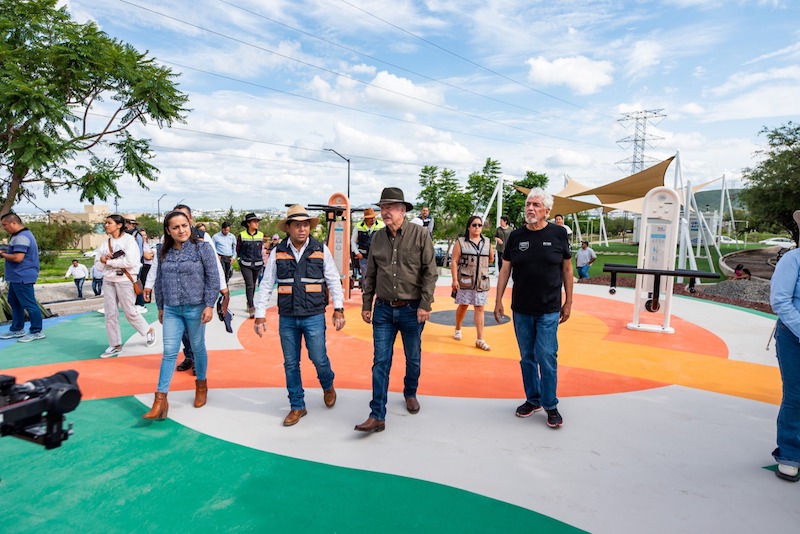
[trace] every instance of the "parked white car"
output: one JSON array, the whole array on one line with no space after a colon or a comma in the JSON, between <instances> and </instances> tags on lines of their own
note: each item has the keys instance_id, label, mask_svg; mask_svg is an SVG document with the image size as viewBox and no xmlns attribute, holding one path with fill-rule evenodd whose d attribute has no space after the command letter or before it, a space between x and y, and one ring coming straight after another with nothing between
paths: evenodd
<instances>
[{"instance_id":1,"label":"parked white car","mask_svg":"<svg viewBox=\"0 0 800 534\"><path fill-rule=\"evenodd\" d=\"M92 251L87 251L83 253L83 256L86 257L95 257L97 251L95 250L90 250Z\"/></svg>"},{"instance_id":2,"label":"parked white car","mask_svg":"<svg viewBox=\"0 0 800 534\"><path fill-rule=\"evenodd\" d=\"M738 244L744 244L744 241L731 238L732 237L724 236L720 236L719 239L719 244L731 245Z\"/></svg>"},{"instance_id":3,"label":"parked white car","mask_svg":"<svg viewBox=\"0 0 800 534\"><path fill-rule=\"evenodd\" d=\"M796 243L792 239L783 237L777 237L759 241L760 244L771 246L778 246L782 248L791 249L796 247Z\"/></svg>"}]
</instances>

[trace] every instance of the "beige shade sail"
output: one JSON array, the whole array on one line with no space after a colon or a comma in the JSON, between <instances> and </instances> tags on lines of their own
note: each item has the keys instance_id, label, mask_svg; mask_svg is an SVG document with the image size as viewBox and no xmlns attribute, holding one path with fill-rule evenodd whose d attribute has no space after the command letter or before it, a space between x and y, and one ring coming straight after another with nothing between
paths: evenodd
<instances>
[{"instance_id":1,"label":"beige shade sail","mask_svg":"<svg viewBox=\"0 0 800 534\"><path fill-rule=\"evenodd\" d=\"M602 186L587 190L573 196L582 196L595 195L603 205L611 205L643 197L653 188L664 185L664 176L675 155L658 164L630 176Z\"/></svg>"},{"instance_id":2,"label":"beige shade sail","mask_svg":"<svg viewBox=\"0 0 800 534\"><path fill-rule=\"evenodd\" d=\"M550 212L551 217L557 214L571 214L602 207L601 205L594 203L576 200L557 195L553 195L554 200L554 204ZM513 187L527 196L531 189L515 185Z\"/></svg>"},{"instance_id":3,"label":"beige shade sail","mask_svg":"<svg viewBox=\"0 0 800 534\"><path fill-rule=\"evenodd\" d=\"M567 183L564 188L560 192L556 193L557 196L564 197L569 197L580 196L584 194L583 192L590 189L590 186L585 185L572 178L568 176L566 177Z\"/></svg>"}]
</instances>

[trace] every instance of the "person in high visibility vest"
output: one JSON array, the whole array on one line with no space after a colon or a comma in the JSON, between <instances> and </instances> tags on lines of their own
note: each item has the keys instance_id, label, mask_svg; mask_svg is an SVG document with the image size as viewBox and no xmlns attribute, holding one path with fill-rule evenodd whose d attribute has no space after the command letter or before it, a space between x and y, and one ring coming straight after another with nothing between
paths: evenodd
<instances>
[{"instance_id":1,"label":"person in high visibility vest","mask_svg":"<svg viewBox=\"0 0 800 534\"><path fill-rule=\"evenodd\" d=\"M261 270L264 265L263 252L263 234L258 228L260 220L253 212L247 214L241 224L245 229L238 235L236 250L241 273L245 283L247 305L250 318L254 318L255 309L254 298L256 283Z\"/></svg>"},{"instance_id":2,"label":"person in high visibility vest","mask_svg":"<svg viewBox=\"0 0 800 534\"><path fill-rule=\"evenodd\" d=\"M371 241L376 231L385 226L381 219L376 220L376 212L371 208L365 208L364 213L363 220L355 226L351 239L351 249L359 263L359 269L361 276L365 275Z\"/></svg>"}]
</instances>

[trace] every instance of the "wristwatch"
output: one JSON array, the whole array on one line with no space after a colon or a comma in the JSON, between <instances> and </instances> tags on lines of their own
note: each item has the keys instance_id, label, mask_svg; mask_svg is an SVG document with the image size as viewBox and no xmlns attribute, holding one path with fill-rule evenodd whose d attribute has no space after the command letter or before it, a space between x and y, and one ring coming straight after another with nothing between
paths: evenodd
<instances>
[{"instance_id":1,"label":"wristwatch","mask_svg":"<svg viewBox=\"0 0 800 534\"><path fill-rule=\"evenodd\" d=\"M334 308L334 312L344 313L344 308Z\"/></svg>"}]
</instances>

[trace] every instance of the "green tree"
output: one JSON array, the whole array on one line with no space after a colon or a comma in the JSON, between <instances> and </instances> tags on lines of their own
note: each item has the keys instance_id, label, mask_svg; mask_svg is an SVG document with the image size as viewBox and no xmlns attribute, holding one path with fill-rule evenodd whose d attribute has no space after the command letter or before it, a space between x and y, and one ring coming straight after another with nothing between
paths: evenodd
<instances>
[{"instance_id":1,"label":"green tree","mask_svg":"<svg viewBox=\"0 0 800 534\"><path fill-rule=\"evenodd\" d=\"M183 122L187 96L178 90L172 71L126 44L108 36L93 23L79 24L71 20L66 8L56 9L57 0L3 0L0 4L0 127L0 212L7 213L20 198L33 195L30 186L38 183L46 196L60 189L80 191L82 201L105 200L119 196L116 183L125 174L132 176L142 188L147 189L147 183L156 180L157 170L150 162L153 157L148 139L134 137L127 129L135 123L155 122L159 127L169 126L176 121ZM72 163L78 154L83 154L81 165Z\"/></svg>"},{"instance_id":2,"label":"green tree","mask_svg":"<svg viewBox=\"0 0 800 534\"><path fill-rule=\"evenodd\" d=\"M764 128L758 133L767 135L768 149L756 151L756 155L766 155L766 158L754 167L743 169L743 177L750 183L741 193L741 198L750 213L751 226L761 228L776 224L785 229L796 243L800 237L800 232L793 218L794 211L800 207L800 126L791 122L773 129Z\"/></svg>"},{"instance_id":3,"label":"green tree","mask_svg":"<svg viewBox=\"0 0 800 534\"><path fill-rule=\"evenodd\" d=\"M83 236L94 233L94 226L86 222L70 222L69 226L72 233L72 239L68 248L77 249Z\"/></svg>"},{"instance_id":4,"label":"green tree","mask_svg":"<svg viewBox=\"0 0 800 534\"><path fill-rule=\"evenodd\" d=\"M422 187L418 197L418 206L428 205L435 220L433 240L445 240L449 246L463 231L466 221L472 212L473 206L470 195L464 190L456 177L455 172L445 168L440 171L437 166L426 166L421 170L419 183Z\"/></svg>"},{"instance_id":5,"label":"green tree","mask_svg":"<svg viewBox=\"0 0 800 534\"><path fill-rule=\"evenodd\" d=\"M137 217L138 228L146 230L148 238L151 239L159 238L163 233L163 224L157 220L155 216L147 214L142 215Z\"/></svg>"},{"instance_id":6,"label":"green tree","mask_svg":"<svg viewBox=\"0 0 800 534\"><path fill-rule=\"evenodd\" d=\"M505 192L504 197L503 210L508 217L511 224L515 227L519 227L524 223L525 201L526 197L512 186L504 187ZM544 189L548 186L549 179L546 174L537 173L533 171L526 171L526 176L522 179L514 182L513 185L531 189L538 187Z\"/></svg>"},{"instance_id":7,"label":"green tree","mask_svg":"<svg viewBox=\"0 0 800 534\"><path fill-rule=\"evenodd\" d=\"M487 158L484 166L480 173L474 172L469 175L467 185L467 192L470 196L473 204L472 213L483 213L502 175L501 167L498 161ZM493 207L494 212L496 213L496 207Z\"/></svg>"}]
</instances>

